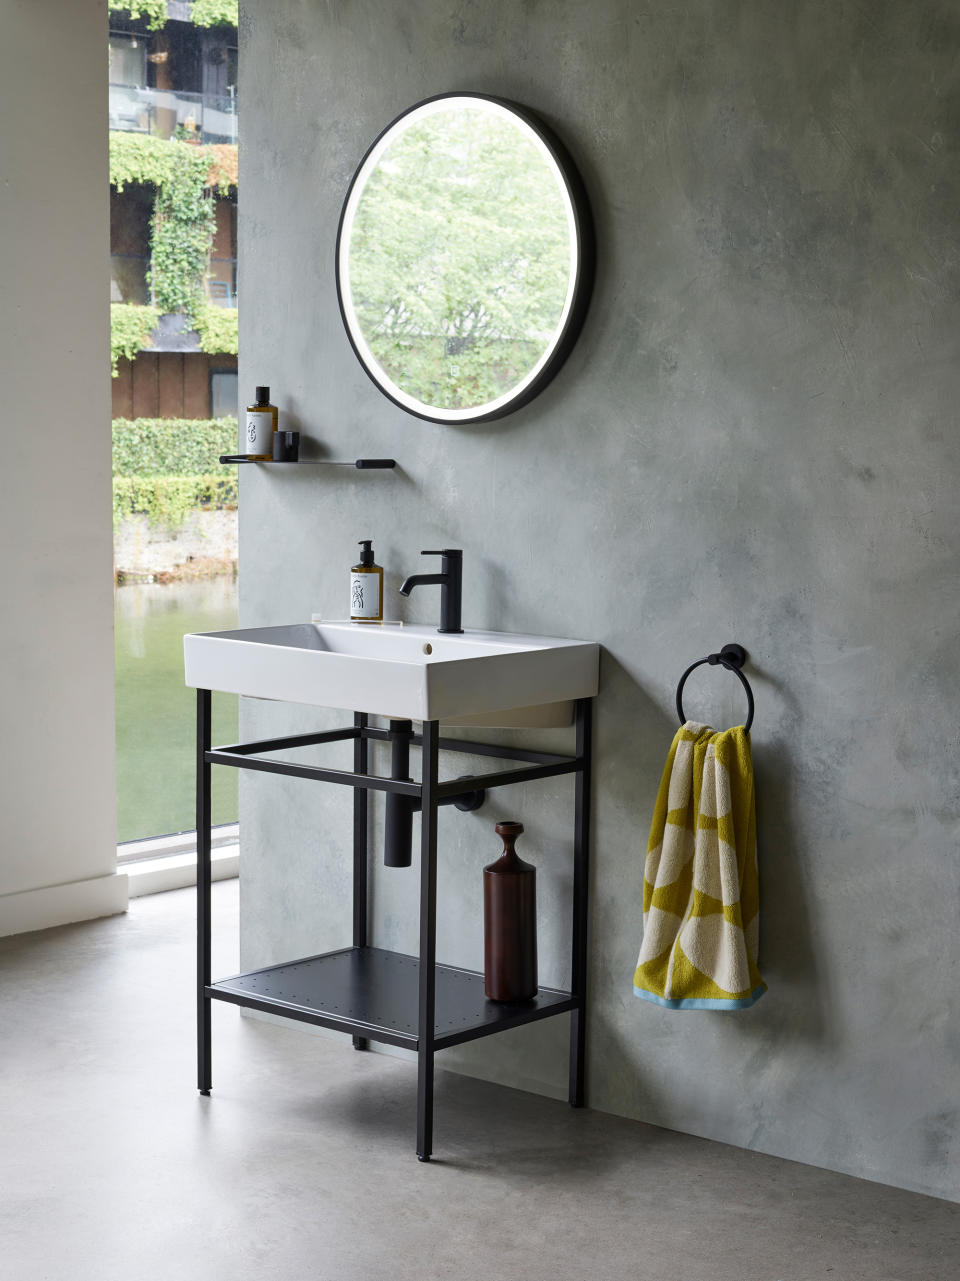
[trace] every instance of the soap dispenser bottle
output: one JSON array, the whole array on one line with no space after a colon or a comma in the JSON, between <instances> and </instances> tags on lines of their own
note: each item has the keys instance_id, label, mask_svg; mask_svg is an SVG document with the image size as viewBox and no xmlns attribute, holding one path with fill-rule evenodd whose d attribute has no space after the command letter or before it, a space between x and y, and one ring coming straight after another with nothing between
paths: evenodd
<instances>
[{"instance_id":1,"label":"soap dispenser bottle","mask_svg":"<svg viewBox=\"0 0 960 1281\"><path fill-rule=\"evenodd\" d=\"M256 391L256 402L246 408L245 420L241 428L239 453L257 461L269 461L273 459L273 438L278 429L278 408L270 403L270 386L257 386Z\"/></svg>"},{"instance_id":2,"label":"soap dispenser bottle","mask_svg":"<svg viewBox=\"0 0 960 1281\"><path fill-rule=\"evenodd\" d=\"M360 562L352 567L350 577L350 618L352 622L365 623L381 623L383 616L383 568L375 564L371 540L362 540Z\"/></svg>"}]
</instances>

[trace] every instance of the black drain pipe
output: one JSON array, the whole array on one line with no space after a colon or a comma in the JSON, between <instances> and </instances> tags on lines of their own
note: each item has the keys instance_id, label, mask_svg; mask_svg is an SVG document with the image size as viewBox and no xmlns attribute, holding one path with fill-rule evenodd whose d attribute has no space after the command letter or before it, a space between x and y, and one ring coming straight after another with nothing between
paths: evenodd
<instances>
[{"instance_id":1,"label":"black drain pipe","mask_svg":"<svg viewBox=\"0 0 960 1281\"><path fill-rule=\"evenodd\" d=\"M386 799L384 850L384 864L388 867L405 867L411 865L412 821L415 804L415 798L388 793ZM389 726L391 749L391 779L398 781L412 781L409 775L409 755L413 729L411 720L391 720Z\"/></svg>"},{"instance_id":2,"label":"black drain pipe","mask_svg":"<svg viewBox=\"0 0 960 1281\"><path fill-rule=\"evenodd\" d=\"M384 865L388 867L407 867L411 865L413 817L421 808L419 802L412 797L388 793L386 799L384 845ZM389 732L391 747L391 780L411 782L409 758L413 731L412 721L390 719ZM479 808L485 800L485 790L475 789L440 801L439 805L453 805L462 812L472 812Z\"/></svg>"}]
</instances>

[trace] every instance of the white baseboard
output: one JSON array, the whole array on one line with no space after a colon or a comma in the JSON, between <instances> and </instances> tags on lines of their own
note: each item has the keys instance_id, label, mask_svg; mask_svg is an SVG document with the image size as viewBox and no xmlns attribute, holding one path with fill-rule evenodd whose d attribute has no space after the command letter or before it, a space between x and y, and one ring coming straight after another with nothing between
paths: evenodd
<instances>
[{"instance_id":1,"label":"white baseboard","mask_svg":"<svg viewBox=\"0 0 960 1281\"><path fill-rule=\"evenodd\" d=\"M122 913L128 906L128 878L124 872L4 895L0 896L0 937Z\"/></svg>"},{"instance_id":2,"label":"white baseboard","mask_svg":"<svg viewBox=\"0 0 960 1281\"><path fill-rule=\"evenodd\" d=\"M193 850L180 855L127 862L114 874L42 888L0 895L0 937L29 932L126 912L130 898L196 885L196 854ZM216 881L239 876L239 846L236 842L215 848L212 852L212 879Z\"/></svg>"}]
</instances>

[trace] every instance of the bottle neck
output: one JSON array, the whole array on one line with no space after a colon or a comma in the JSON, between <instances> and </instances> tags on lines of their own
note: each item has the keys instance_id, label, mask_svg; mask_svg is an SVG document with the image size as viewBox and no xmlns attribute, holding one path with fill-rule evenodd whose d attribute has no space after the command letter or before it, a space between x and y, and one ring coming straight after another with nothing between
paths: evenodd
<instances>
[{"instance_id":1,"label":"bottle neck","mask_svg":"<svg viewBox=\"0 0 960 1281\"><path fill-rule=\"evenodd\" d=\"M515 845L517 838L516 834L503 835L503 848L501 856L501 861L510 863L514 863L518 862L518 857L516 853Z\"/></svg>"}]
</instances>

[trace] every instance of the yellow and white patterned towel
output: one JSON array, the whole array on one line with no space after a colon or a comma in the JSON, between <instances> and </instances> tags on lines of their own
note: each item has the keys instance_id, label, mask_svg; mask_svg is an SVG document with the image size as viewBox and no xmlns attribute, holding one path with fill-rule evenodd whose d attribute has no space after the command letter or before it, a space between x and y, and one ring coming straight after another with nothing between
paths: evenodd
<instances>
[{"instance_id":1,"label":"yellow and white patterned towel","mask_svg":"<svg viewBox=\"0 0 960 1281\"><path fill-rule=\"evenodd\" d=\"M740 1010L754 1004L767 989L757 969L759 901L753 768L749 732L742 726L716 733L711 727L688 721L676 734L667 757L652 822L644 875L644 934L634 979L635 995L672 1009Z\"/></svg>"}]
</instances>

